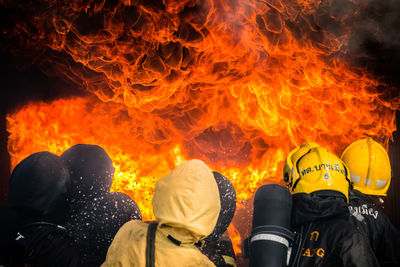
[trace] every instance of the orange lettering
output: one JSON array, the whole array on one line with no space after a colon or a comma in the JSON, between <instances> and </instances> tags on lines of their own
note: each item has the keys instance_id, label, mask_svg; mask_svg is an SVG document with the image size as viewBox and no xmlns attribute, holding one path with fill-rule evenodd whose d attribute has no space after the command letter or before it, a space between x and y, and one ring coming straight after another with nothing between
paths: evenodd
<instances>
[{"instance_id":1,"label":"orange lettering","mask_svg":"<svg viewBox=\"0 0 400 267\"><path fill-rule=\"evenodd\" d=\"M317 251L316 255L322 258L324 257L324 249L320 248L317 250Z\"/></svg>"},{"instance_id":2,"label":"orange lettering","mask_svg":"<svg viewBox=\"0 0 400 267\"><path fill-rule=\"evenodd\" d=\"M317 231L313 231L315 232L311 232L310 236L310 240L313 240L314 237L316 239L313 241L317 241L319 236L319 232Z\"/></svg>"},{"instance_id":3,"label":"orange lettering","mask_svg":"<svg viewBox=\"0 0 400 267\"><path fill-rule=\"evenodd\" d=\"M302 256L312 257L311 252L309 248L307 248L303 254Z\"/></svg>"}]
</instances>

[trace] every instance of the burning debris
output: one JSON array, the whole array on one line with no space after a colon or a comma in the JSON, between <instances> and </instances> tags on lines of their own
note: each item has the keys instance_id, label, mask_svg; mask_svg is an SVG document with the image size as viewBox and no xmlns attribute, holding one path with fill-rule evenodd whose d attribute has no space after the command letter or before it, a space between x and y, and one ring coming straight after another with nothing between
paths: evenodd
<instances>
[{"instance_id":1,"label":"burning debris","mask_svg":"<svg viewBox=\"0 0 400 267\"><path fill-rule=\"evenodd\" d=\"M112 158L116 168L112 190L125 192L137 202L146 221L153 218L150 201L156 181L186 159L199 158L228 177L236 189L238 201L238 213L259 186L268 182L280 183L284 156L294 147L305 141L315 141L337 153L352 141L369 135L387 146L395 127L395 112L400 106L400 98L397 90L396 71L383 68L373 47L379 47L383 51L398 51L399 33L389 34L387 27L392 27L398 19L393 1L310 1L211 0L205 1L127 1L74 1L67 3L56 1L0 1L2 50L10 50L21 65L34 64L50 75L69 79L91 95L57 100L49 103L39 102L31 103L7 115L7 129L10 133L9 148L13 167L24 157L36 151L47 150L57 154L77 143L95 143L105 148ZM239 233L232 226L229 233Z\"/></svg>"}]
</instances>

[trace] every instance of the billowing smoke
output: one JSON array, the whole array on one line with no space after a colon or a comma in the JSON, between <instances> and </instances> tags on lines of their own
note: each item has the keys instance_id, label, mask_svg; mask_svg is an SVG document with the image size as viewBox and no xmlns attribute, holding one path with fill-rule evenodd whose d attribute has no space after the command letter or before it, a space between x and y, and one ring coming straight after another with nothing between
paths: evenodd
<instances>
[{"instance_id":1,"label":"billowing smoke","mask_svg":"<svg viewBox=\"0 0 400 267\"><path fill-rule=\"evenodd\" d=\"M400 6L397 0L372 0L362 1L335 0L326 2L330 4L328 4L319 11L314 14L318 23L322 29L328 32L335 33L345 41L339 53L349 62L354 66L358 66L366 69L374 74L389 86L399 87L400 83L400 27ZM391 97L395 98L400 95L392 94Z\"/></svg>"}]
</instances>

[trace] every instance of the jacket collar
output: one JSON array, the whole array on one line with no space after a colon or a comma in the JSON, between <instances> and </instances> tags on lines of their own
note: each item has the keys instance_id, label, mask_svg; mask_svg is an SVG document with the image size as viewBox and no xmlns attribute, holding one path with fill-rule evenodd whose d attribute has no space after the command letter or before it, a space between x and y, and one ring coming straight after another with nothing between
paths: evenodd
<instances>
[{"instance_id":1,"label":"jacket collar","mask_svg":"<svg viewBox=\"0 0 400 267\"><path fill-rule=\"evenodd\" d=\"M341 193L337 191L329 190L320 190L310 194L304 193L298 193L293 196L293 208L292 213L293 225L299 225L304 223L316 221L325 219L333 217L340 217L347 218L349 214L345 196Z\"/></svg>"},{"instance_id":2,"label":"jacket collar","mask_svg":"<svg viewBox=\"0 0 400 267\"><path fill-rule=\"evenodd\" d=\"M159 225L157 229L157 231L161 233L164 237L168 239L173 243L178 246L186 247L189 246L193 246L199 242L199 240L198 236L192 234L189 230L182 228L171 227L167 225Z\"/></svg>"},{"instance_id":3,"label":"jacket collar","mask_svg":"<svg viewBox=\"0 0 400 267\"><path fill-rule=\"evenodd\" d=\"M370 204L374 204L374 202L366 195L357 190L351 190L349 193L349 199L350 201L355 200L361 201Z\"/></svg>"}]
</instances>

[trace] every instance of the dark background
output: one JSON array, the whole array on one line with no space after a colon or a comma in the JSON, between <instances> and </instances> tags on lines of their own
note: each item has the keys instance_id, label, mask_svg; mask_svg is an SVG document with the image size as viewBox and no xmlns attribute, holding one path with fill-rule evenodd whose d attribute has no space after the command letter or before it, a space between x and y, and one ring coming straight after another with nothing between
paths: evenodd
<instances>
[{"instance_id":1,"label":"dark background","mask_svg":"<svg viewBox=\"0 0 400 267\"><path fill-rule=\"evenodd\" d=\"M1 83L0 88L0 205L7 203L7 197L9 184L10 168L10 156L7 149L7 142L9 134L6 130L6 114L17 109L30 101L51 101L60 98L77 95L83 95L86 93L77 89L77 85L70 83L66 80L54 77L47 77L33 65L23 69L19 69L15 68L14 59L9 53L0 53L0 60L1 64L0 79Z\"/></svg>"}]
</instances>

